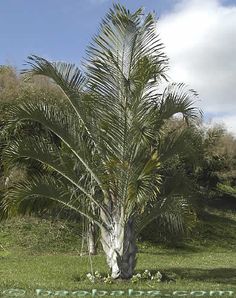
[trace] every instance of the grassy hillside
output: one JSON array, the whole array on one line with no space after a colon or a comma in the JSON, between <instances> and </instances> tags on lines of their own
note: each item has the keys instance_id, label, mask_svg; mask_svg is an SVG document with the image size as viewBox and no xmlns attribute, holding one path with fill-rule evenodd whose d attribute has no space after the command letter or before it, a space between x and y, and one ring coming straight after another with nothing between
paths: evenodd
<instances>
[{"instance_id":1,"label":"grassy hillside","mask_svg":"<svg viewBox=\"0 0 236 298\"><path fill-rule=\"evenodd\" d=\"M15 219L1 224L0 231L0 295L4 297L3 290L14 288L26 289L25 297L31 297L35 295L35 289L39 288L53 291L58 290L78 290L101 289L109 291L114 290L120 290L130 288L134 289L151 290L158 289L167 294L177 290L192 291L229 290L236 292L236 216L229 213L206 213L197 226L191 239L186 239L182 248L172 249L146 242L139 245L137 273L148 269L152 271L161 271L169 279L160 283L152 281L133 284L129 282L117 282L113 284L90 283L86 277L86 273L91 272L91 268L105 274L108 270L102 252L90 259L88 255L80 256L81 248L80 227L76 224L32 218Z\"/></svg>"},{"instance_id":2,"label":"grassy hillside","mask_svg":"<svg viewBox=\"0 0 236 298\"><path fill-rule=\"evenodd\" d=\"M25 217L21 218L16 218L0 223L0 243L3 253L3 249L9 254L18 252L19 253L24 253L32 255L39 254L71 253L78 254L81 247L81 228L78 224L66 222L58 220L52 220L29 217Z\"/></svg>"}]
</instances>

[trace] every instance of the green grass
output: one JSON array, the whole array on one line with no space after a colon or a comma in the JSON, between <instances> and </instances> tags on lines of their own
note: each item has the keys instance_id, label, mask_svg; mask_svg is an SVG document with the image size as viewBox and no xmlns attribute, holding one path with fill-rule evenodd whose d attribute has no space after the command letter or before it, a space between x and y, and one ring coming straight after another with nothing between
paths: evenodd
<instances>
[{"instance_id":1,"label":"green grass","mask_svg":"<svg viewBox=\"0 0 236 298\"><path fill-rule=\"evenodd\" d=\"M86 273L91 272L91 264L89 256L79 256L81 249L81 243L79 229L76 224L69 224L59 221L53 223L49 221L29 218L14 220L2 224L0 230L0 294L4 289L17 288L25 289L27 294L23 297L33 297L37 288L52 290L79 290L101 289L110 291L115 290L138 289L150 291L156 289L169 293L176 290L190 291L195 290L230 290L234 291L236 297L236 234L236 218L234 214L216 213L214 214L206 214L196 228L193 237L186 240L182 248L172 249L148 243L139 243L138 261L136 271L139 272L148 269L153 272L158 270L175 281L169 282L140 282L136 285L129 282L116 282L112 284L90 283L86 278ZM105 274L108 272L103 253L99 251L99 255L91 257L93 269ZM124 295L121 297L129 297Z\"/></svg>"}]
</instances>

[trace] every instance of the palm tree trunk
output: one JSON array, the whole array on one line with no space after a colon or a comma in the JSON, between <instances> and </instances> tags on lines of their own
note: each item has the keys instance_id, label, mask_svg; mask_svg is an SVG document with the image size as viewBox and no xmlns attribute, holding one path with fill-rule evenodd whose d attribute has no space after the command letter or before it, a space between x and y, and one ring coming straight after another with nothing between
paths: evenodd
<instances>
[{"instance_id":1,"label":"palm tree trunk","mask_svg":"<svg viewBox=\"0 0 236 298\"><path fill-rule=\"evenodd\" d=\"M104 251L105 252L108 265L110 267L111 273L112 278L116 279L119 278L124 279L128 279L133 276L134 270L136 263L136 256L137 250L135 233L134 229L133 220L131 219L125 224L120 220L115 221L110 231L108 231L102 228L101 233L101 240Z\"/></svg>"},{"instance_id":2,"label":"palm tree trunk","mask_svg":"<svg viewBox=\"0 0 236 298\"><path fill-rule=\"evenodd\" d=\"M88 224L87 238L88 244L88 251L90 255L96 255L97 253L96 236L96 227L93 221L90 221Z\"/></svg>"}]
</instances>

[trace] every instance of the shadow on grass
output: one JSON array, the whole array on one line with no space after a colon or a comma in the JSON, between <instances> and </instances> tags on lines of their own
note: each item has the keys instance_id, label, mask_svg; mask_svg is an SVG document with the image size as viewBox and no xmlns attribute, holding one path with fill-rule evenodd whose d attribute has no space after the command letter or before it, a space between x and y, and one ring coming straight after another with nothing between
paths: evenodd
<instances>
[{"instance_id":1,"label":"shadow on grass","mask_svg":"<svg viewBox=\"0 0 236 298\"><path fill-rule=\"evenodd\" d=\"M160 239L158 240L154 240L146 239L150 246L168 249L168 254L176 255L180 252L185 254L190 253L196 253L204 251L209 248L215 247L221 249L234 249L236 244L236 236L235 232L236 228L236 220L219 213L217 214L210 213L205 211L199 215L199 220L197 224L190 235L181 239L175 239L172 241L171 235L170 238L171 241L164 242ZM141 253L146 253L148 248L148 253L155 255L162 254L166 253L157 252L153 251L147 247L144 247L141 243L139 251ZM165 244L163 247L163 243Z\"/></svg>"},{"instance_id":2,"label":"shadow on grass","mask_svg":"<svg viewBox=\"0 0 236 298\"><path fill-rule=\"evenodd\" d=\"M175 276L175 279L182 279L194 281L201 281L217 283L222 284L227 284L236 285L236 268L216 268L212 269L192 268L170 268L164 272L167 276Z\"/></svg>"},{"instance_id":3,"label":"shadow on grass","mask_svg":"<svg viewBox=\"0 0 236 298\"><path fill-rule=\"evenodd\" d=\"M138 246L138 253L142 254L155 255L179 255L181 252L181 255L186 254L199 253L203 251L203 248L189 244L184 243L180 243L176 245L174 246L176 247L164 245L166 246L162 246L159 244L155 244L149 247L145 248ZM157 251L154 250L157 249Z\"/></svg>"},{"instance_id":4,"label":"shadow on grass","mask_svg":"<svg viewBox=\"0 0 236 298\"><path fill-rule=\"evenodd\" d=\"M222 223L233 224L231 225L236 226L236 220L225 216L224 213L220 213L216 214L210 213L206 211L203 211L199 217L199 218L205 221L217 223Z\"/></svg>"}]
</instances>

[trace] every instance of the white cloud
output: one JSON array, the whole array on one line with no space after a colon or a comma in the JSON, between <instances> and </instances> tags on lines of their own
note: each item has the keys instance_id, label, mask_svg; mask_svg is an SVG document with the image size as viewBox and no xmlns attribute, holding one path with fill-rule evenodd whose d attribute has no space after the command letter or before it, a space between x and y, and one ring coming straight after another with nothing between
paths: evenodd
<instances>
[{"instance_id":1,"label":"white cloud","mask_svg":"<svg viewBox=\"0 0 236 298\"><path fill-rule=\"evenodd\" d=\"M167 53L170 59L170 76L173 81L184 81L199 92L201 100L200 104L205 113L212 113L217 116L213 120L225 121L227 127L236 133L236 6L224 6L220 1L214 0L183 0L177 2L172 12L165 15L160 19L159 26L159 30L161 38L165 45Z\"/></svg>"}]
</instances>

